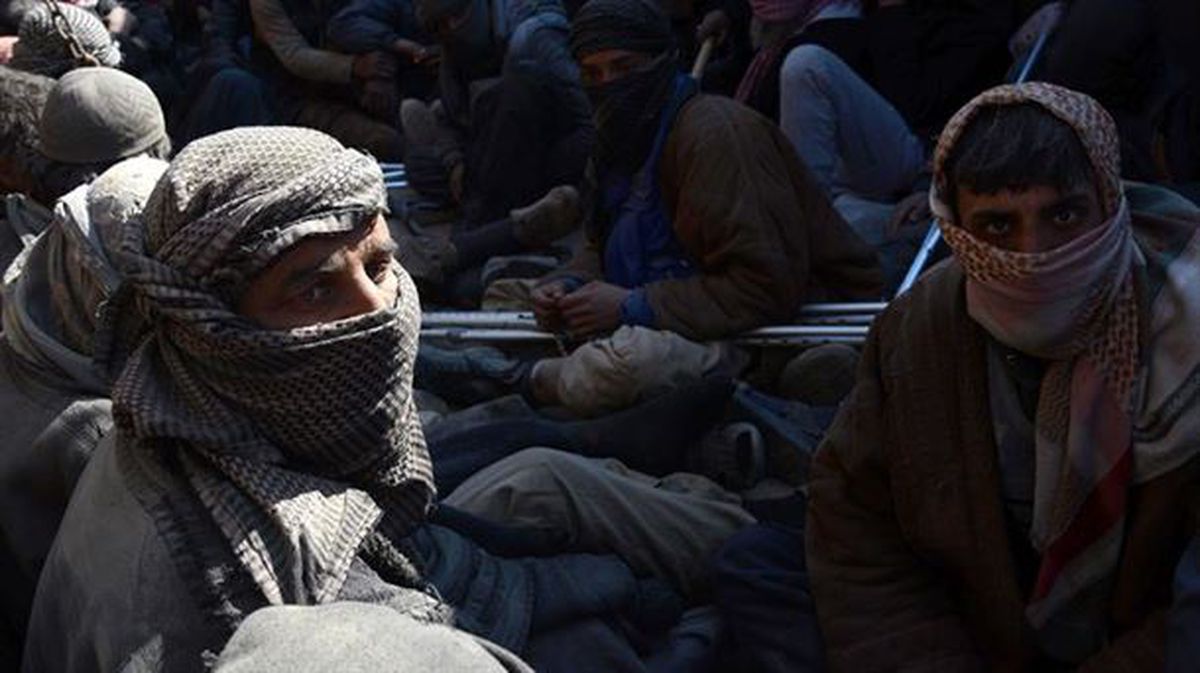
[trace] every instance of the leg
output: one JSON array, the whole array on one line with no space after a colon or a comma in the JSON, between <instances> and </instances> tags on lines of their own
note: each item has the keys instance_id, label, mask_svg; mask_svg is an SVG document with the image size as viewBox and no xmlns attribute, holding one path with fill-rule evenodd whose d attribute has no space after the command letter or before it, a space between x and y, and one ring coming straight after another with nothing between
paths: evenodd
<instances>
[{"instance_id":1,"label":"leg","mask_svg":"<svg viewBox=\"0 0 1200 673\"><path fill-rule=\"evenodd\" d=\"M295 123L326 132L351 148L365 149L381 161L399 162L404 160L404 145L402 137L397 129L371 117L350 104L322 99L307 99L301 102Z\"/></svg>"},{"instance_id":2,"label":"leg","mask_svg":"<svg viewBox=\"0 0 1200 673\"><path fill-rule=\"evenodd\" d=\"M781 69L781 128L801 157L832 196L851 192L875 200L890 201L908 193L924 166L925 150L896 109L833 53L815 45L802 45L789 53Z\"/></svg>"},{"instance_id":3,"label":"leg","mask_svg":"<svg viewBox=\"0 0 1200 673\"><path fill-rule=\"evenodd\" d=\"M730 495L698 476L685 486L678 480L658 480L629 471L614 461L599 461L548 449L528 449L501 461L471 477L445 499L448 504L481 517L513 525L558 529L566 532L572 549L585 552L613 553L624 559L637 574L667 578L682 596L696 596L708 582L708 559L732 534L754 520Z\"/></svg>"},{"instance_id":4,"label":"leg","mask_svg":"<svg viewBox=\"0 0 1200 673\"><path fill-rule=\"evenodd\" d=\"M806 573L802 530L779 526L755 525L745 529L730 539L715 559L716 603L729 628L733 651L739 670L761 673L801 673L822 671L824 654Z\"/></svg>"},{"instance_id":5,"label":"leg","mask_svg":"<svg viewBox=\"0 0 1200 673\"><path fill-rule=\"evenodd\" d=\"M577 622L534 636L524 653L524 658L535 670L545 673L640 673L645 670L637 654L618 628L604 620L595 618Z\"/></svg>"}]
</instances>

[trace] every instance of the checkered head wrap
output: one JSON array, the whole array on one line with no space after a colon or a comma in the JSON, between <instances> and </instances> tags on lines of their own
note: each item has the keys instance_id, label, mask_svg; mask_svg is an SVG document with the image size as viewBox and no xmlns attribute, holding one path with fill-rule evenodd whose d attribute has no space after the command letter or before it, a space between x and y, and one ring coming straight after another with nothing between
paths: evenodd
<instances>
[{"instance_id":1,"label":"checkered head wrap","mask_svg":"<svg viewBox=\"0 0 1200 673\"><path fill-rule=\"evenodd\" d=\"M150 197L144 212L144 227L128 233L122 244L122 266L152 333L131 357L114 390L114 411L124 442L136 450L176 452L192 486L270 603L319 603L335 599L359 546L382 519L397 534L421 523L434 496L432 469L410 389L420 322L418 297L409 276L396 264L400 293L395 307L334 322L287 330L264 330L231 309L254 277L293 245L309 237L350 232L370 225L386 207L382 175L375 161L314 130L284 127L250 127L224 132L193 142L176 157Z\"/></svg>"},{"instance_id":2,"label":"checkered head wrap","mask_svg":"<svg viewBox=\"0 0 1200 673\"><path fill-rule=\"evenodd\" d=\"M102 21L91 11L67 3L54 3L64 18L66 33L73 35L83 52L95 59L93 64L73 53L71 42L61 34L50 9L42 3L33 9L22 19L19 29L19 38L9 65L15 69L55 78L75 68L89 65L97 65L117 68L122 60L119 45L115 42Z\"/></svg>"}]
</instances>

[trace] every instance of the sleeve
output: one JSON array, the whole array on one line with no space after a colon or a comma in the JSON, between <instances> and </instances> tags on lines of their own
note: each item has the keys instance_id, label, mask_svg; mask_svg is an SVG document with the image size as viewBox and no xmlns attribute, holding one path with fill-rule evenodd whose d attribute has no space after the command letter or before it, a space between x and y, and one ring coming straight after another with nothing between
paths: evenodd
<instances>
[{"instance_id":1,"label":"sleeve","mask_svg":"<svg viewBox=\"0 0 1200 673\"><path fill-rule=\"evenodd\" d=\"M898 671L909 673L982 671L982 663L960 617L944 590L935 570L918 560L904 539L894 509L884 437L886 395L880 374L879 322L868 337L854 389L815 456L811 471L806 531L806 554L818 620L825 641L829 670L859 673Z\"/></svg>"},{"instance_id":2,"label":"sleeve","mask_svg":"<svg viewBox=\"0 0 1200 673\"><path fill-rule=\"evenodd\" d=\"M292 22L280 0L249 0L255 31L263 42L268 45L282 64L292 75L305 80L335 84L351 83L354 57L312 47Z\"/></svg>"},{"instance_id":3,"label":"sleeve","mask_svg":"<svg viewBox=\"0 0 1200 673\"><path fill-rule=\"evenodd\" d=\"M1167 641L1167 627L1166 610L1160 610L1151 615L1141 627L1121 635L1102 650L1090 658L1078 669L1079 673L1150 673L1164 670L1164 645ZM1188 660L1183 668L1167 668L1168 671L1183 670L1195 670L1196 658ZM1190 640L1194 641L1196 635L1194 631L1185 636ZM1193 628L1199 625L1193 615L1191 624ZM1194 650L1195 644L1189 644Z\"/></svg>"},{"instance_id":4,"label":"sleeve","mask_svg":"<svg viewBox=\"0 0 1200 673\"><path fill-rule=\"evenodd\" d=\"M1196 536L1183 555L1175 573L1173 600L1169 616L1166 638L1167 673L1180 673L1193 670L1196 662L1200 662L1200 639L1195 638L1200 631L1200 536Z\"/></svg>"},{"instance_id":5,"label":"sleeve","mask_svg":"<svg viewBox=\"0 0 1200 673\"><path fill-rule=\"evenodd\" d=\"M334 15L326 29L326 38L344 52L355 54L376 51L391 51L394 43L401 38L414 39L411 27L416 25L411 3L394 0L354 0Z\"/></svg>"},{"instance_id":6,"label":"sleeve","mask_svg":"<svg viewBox=\"0 0 1200 673\"><path fill-rule=\"evenodd\" d=\"M660 327L693 339L718 338L793 316L801 304L810 267L806 238L805 214L780 144L767 130L769 123L758 118L684 109L680 116L695 114L705 119L678 122L665 152L660 172L663 193L678 240L700 272L691 277L658 281L645 286L646 296Z\"/></svg>"}]
</instances>

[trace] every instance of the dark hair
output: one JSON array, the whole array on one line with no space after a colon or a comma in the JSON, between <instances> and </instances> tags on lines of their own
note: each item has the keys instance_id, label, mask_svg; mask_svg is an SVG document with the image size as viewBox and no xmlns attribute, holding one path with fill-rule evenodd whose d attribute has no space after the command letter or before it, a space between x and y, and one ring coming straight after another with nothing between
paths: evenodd
<instances>
[{"instance_id":1,"label":"dark hair","mask_svg":"<svg viewBox=\"0 0 1200 673\"><path fill-rule=\"evenodd\" d=\"M1094 168L1077 134L1069 125L1038 105L1025 103L1016 105L982 107L968 124L943 166L946 183L945 202L957 211L958 190L964 187L981 194L993 194L1005 190L1022 191L1034 186L1048 186L1063 192L1095 182Z\"/></svg>"}]
</instances>

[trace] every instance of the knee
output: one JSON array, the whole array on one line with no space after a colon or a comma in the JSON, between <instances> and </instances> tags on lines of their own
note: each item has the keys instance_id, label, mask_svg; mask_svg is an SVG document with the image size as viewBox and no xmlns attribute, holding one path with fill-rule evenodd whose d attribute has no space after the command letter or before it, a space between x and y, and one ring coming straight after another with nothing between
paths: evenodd
<instances>
[{"instance_id":1,"label":"knee","mask_svg":"<svg viewBox=\"0 0 1200 673\"><path fill-rule=\"evenodd\" d=\"M845 66L833 52L816 45L801 45L790 51L781 68L781 81L784 86L802 86L806 84L815 85L835 80L839 69Z\"/></svg>"}]
</instances>

